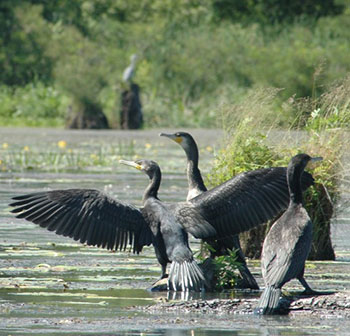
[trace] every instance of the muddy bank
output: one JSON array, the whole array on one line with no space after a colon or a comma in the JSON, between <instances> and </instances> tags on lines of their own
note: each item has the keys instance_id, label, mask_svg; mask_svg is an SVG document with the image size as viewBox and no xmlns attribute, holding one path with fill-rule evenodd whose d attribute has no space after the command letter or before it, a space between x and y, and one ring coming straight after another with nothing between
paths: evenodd
<instances>
[{"instance_id":1,"label":"muddy bank","mask_svg":"<svg viewBox=\"0 0 350 336\"><path fill-rule=\"evenodd\" d=\"M254 314L254 309L258 303L258 298L236 298L234 299L193 300L188 301L162 302L152 305L141 307L133 307L132 309L141 310L150 313L172 313L191 314L195 313L200 314L214 314L218 315L229 314ZM350 293L339 292L334 294L303 297L293 296L283 297L280 304L281 314L287 314L291 316L296 315L332 316L350 317Z\"/></svg>"}]
</instances>

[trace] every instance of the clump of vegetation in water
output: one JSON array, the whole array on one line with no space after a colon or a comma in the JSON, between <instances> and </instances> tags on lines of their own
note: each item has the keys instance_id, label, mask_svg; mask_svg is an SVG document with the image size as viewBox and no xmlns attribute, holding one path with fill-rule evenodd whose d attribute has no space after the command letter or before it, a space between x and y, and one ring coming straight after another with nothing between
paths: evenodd
<instances>
[{"instance_id":1,"label":"clump of vegetation in water","mask_svg":"<svg viewBox=\"0 0 350 336\"><path fill-rule=\"evenodd\" d=\"M241 263L237 261L237 254L235 250L229 252L229 254L216 257L213 261L214 265L214 276L215 290L220 291L226 289L233 289L237 283L239 276L238 272L241 265Z\"/></svg>"},{"instance_id":2,"label":"clump of vegetation in water","mask_svg":"<svg viewBox=\"0 0 350 336\"><path fill-rule=\"evenodd\" d=\"M240 278L239 270L241 266L241 262L237 261L237 250L229 250L228 254L219 256L212 258L208 257L211 252L215 252L215 249L210 245L206 243L202 243L200 251L198 253L197 258L202 262L201 265L203 272L206 276L206 279L209 285L211 290L218 291L235 288Z\"/></svg>"},{"instance_id":3,"label":"clump of vegetation in water","mask_svg":"<svg viewBox=\"0 0 350 336\"><path fill-rule=\"evenodd\" d=\"M305 152L312 156L323 156L324 160L316 166L307 169L315 177L315 185L307 190L304 194L305 206L309 213L314 225L312 250L309 259L335 259L330 237L330 222L334 209L333 204L339 199L340 191L340 184L343 173L341 162L343 129L348 127L350 112L350 79L346 79L332 87L318 98L297 100L293 99L289 100L283 108L295 112L295 119L289 131L282 135L278 134L278 117L270 128L275 128L275 136L270 130L262 128L264 118L268 115L272 105L276 102L275 98L278 92L267 90L265 96L258 92L259 99L251 99L247 102L225 108L223 115L223 125L225 125L226 136L224 148L217 154L214 167L208 177L209 183L214 186L244 171L274 166L286 166L292 156L300 152ZM243 250L247 256L259 258L263 241L268 229L267 225L261 226L241 235ZM239 115L245 115L239 120Z\"/></svg>"}]
</instances>

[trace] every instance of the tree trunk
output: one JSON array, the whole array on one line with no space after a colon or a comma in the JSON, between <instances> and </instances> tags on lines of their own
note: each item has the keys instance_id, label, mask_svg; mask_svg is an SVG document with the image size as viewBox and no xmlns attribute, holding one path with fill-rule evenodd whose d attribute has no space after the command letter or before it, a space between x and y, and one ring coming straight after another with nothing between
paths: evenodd
<instances>
[{"instance_id":1,"label":"tree trunk","mask_svg":"<svg viewBox=\"0 0 350 336\"><path fill-rule=\"evenodd\" d=\"M138 129L142 127L143 122L142 107L139 94L140 90L137 84L132 83L130 86L130 89L124 90L121 95L121 101L122 103L120 117L120 127L123 129Z\"/></svg>"},{"instance_id":2,"label":"tree trunk","mask_svg":"<svg viewBox=\"0 0 350 336\"><path fill-rule=\"evenodd\" d=\"M80 102L73 105L75 106L69 108L66 124L66 128L75 129L109 129L108 121L102 110L102 109L99 105L95 103Z\"/></svg>"}]
</instances>

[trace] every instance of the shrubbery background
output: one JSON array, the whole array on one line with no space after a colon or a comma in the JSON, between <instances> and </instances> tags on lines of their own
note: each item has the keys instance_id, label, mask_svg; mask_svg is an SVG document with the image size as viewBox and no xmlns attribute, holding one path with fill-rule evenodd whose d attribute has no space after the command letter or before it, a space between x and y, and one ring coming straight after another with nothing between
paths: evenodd
<instances>
[{"instance_id":1,"label":"shrubbery background","mask_svg":"<svg viewBox=\"0 0 350 336\"><path fill-rule=\"evenodd\" d=\"M327 1L227 0L127 0L1 0L0 7L0 125L31 125L62 126L69 106L74 106L74 101L100 105L113 127L118 123L121 76L131 54L136 53L140 56L135 81L141 86L145 118L145 127L185 127L218 127L219 106L239 103L262 87L281 88L276 104L271 108L275 119L278 114L280 126L290 125L296 117L293 109L283 109L282 104L291 97L319 97L336 80L343 78L350 69L350 1Z\"/></svg>"}]
</instances>

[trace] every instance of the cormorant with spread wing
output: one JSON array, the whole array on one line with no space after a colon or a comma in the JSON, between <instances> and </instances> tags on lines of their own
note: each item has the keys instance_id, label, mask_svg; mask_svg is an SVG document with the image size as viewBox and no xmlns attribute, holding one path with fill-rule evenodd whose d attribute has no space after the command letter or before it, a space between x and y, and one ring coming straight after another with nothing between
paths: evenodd
<instances>
[{"instance_id":1,"label":"cormorant with spread wing","mask_svg":"<svg viewBox=\"0 0 350 336\"><path fill-rule=\"evenodd\" d=\"M274 217L287 207L289 200L288 188L284 168L273 168L244 173L188 201L170 204L161 202L157 197L161 179L161 173L158 165L154 161L140 160L129 164L146 173L150 177L150 182L144 193L142 208L137 208L114 199L96 190L84 189L75 189L48 191L14 197L15 202L9 205L15 207L12 211L19 218L24 218L61 235L68 236L82 243L115 250L125 249L127 245L133 245L133 251L139 253L145 245L153 244L158 260L162 267L162 277L165 277L167 263L172 262L168 280L169 288L176 290L198 290L203 287L204 277L200 269L193 259L192 253L189 247L187 233L192 234L195 238L206 239L212 237L219 239L245 231ZM307 185L311 185L313 180L310 174Z\"/></svg>"},{"instance_id":2,"label":"cormorant with spread wing","mask_svg":"<svg viewBox=\"0 0 350 336\"><path fill-rule=\"evenodd\" d=\"M187 160L187 172L188 188L187 201L208 191L205 185L198 166L199 158L198 147L193 137L188 132L177 132L172 134L160 133L160 135L168 138L179 144L182 147L186 154ZM214 237L206 240L213 249L211 249L211 257L213 257L228 254L230 250L237 250L237 260L241 263L240 272L243 279L241 286L252 289L260 289L254 277L251 273L247 266L245 258L240 245L238 234L220 238ZM261 179L267 182L272 183L275 177L271 172L281 173L282 175L286 173L286 168L277 167L243 173L247 176L254 176L254 179ZM262 187L258 182L257 185L246 183L240 187L242 187L244 192L250 192L252 197L254 197L257 190L253 189ZM308 187L312 184L312 177L306 172L303 177L303 186L305 190ZM265 206L262 201L262 207L254 210L263 213ZM235 187L237 190L240 188L238 182ZM233 179L237 182L240 175ZM253 219L259 221L259 215ZM257 197L264 198L264 193ZM265 201L269 198L268 194ZM234 221L231 225L235 225ZM261 201L257 200L259 204Z\"/></svg>"}]
</instances>

